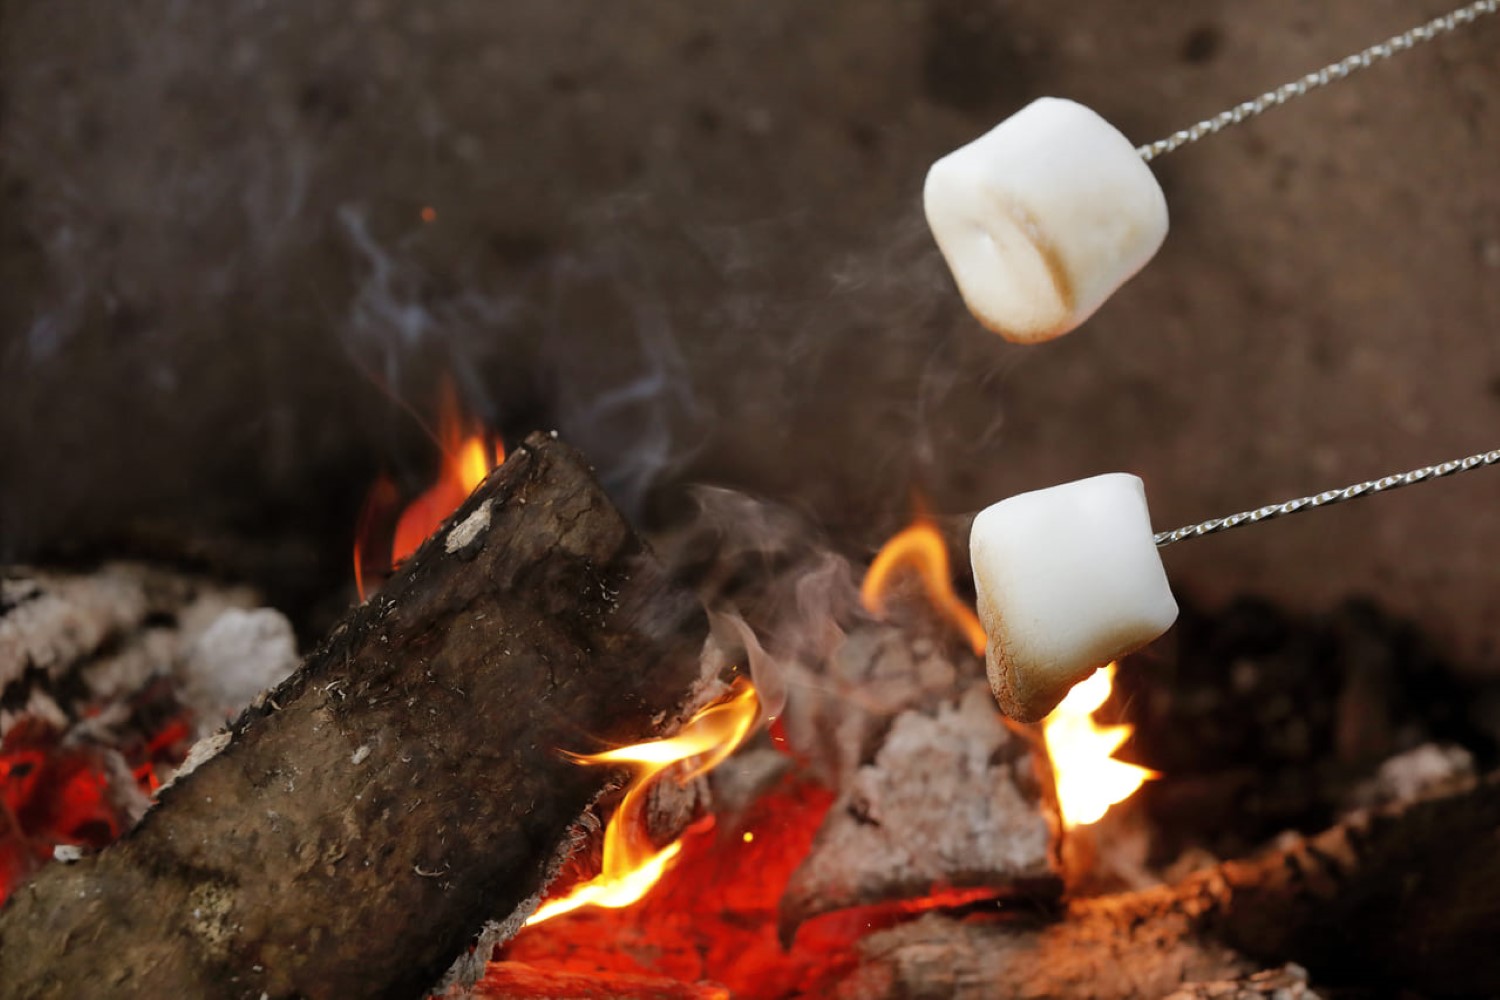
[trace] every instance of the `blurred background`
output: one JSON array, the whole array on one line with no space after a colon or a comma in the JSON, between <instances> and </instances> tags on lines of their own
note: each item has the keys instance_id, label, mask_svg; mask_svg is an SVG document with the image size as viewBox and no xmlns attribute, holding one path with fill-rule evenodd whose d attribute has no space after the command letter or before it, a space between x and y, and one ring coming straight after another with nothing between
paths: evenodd
<instances>
[{"instance_id":1,"label":"blurred background","mask_svg":"<svg viewBox=\"0 0 1500 1000\"><path fill-rule=\"evenodd\" d=\"M249 579L294 612L352 595L348 557L361 500L381 469L415 491L437 460L413 413L431 414L445 373L471 409L509 437L553 427L586 452L623 506L648 527L680 517L688 483L729 485L801 510L847 553L865 554L909 516L915 490L939 513L970 512L1015 492L1116 469L1143 475L1159 529L1500 445L1500 18L1493 18L1155 163L1172 211L1172 232L1159 257L1076 334L1043 347L1015 347L984 331L964 312L920 215L920 184L930 162L1044 93L1082 100L1140 142L1151 140L1442 12L1450 0L1201 0L842 0L333 2L0 0L0 557L9 562L149 554L201 561ZM1465 672L1500 674L1500 470L1174 547L1164 557L1177 590L1207 607L1247 593L1314 614L1358 593L1419 622Z\"/></svg>"}]
</instances>

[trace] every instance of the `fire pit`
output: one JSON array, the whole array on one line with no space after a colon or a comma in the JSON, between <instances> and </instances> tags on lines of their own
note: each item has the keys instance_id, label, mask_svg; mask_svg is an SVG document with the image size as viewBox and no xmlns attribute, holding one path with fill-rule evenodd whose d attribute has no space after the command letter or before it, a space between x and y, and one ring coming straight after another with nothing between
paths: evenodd
<instances>
[{"instance_id":1,"label":"fire pit","mask_svg":"<svg viewBox=\"0 0 1500 1000\"><path fill-rule=\"evenodd\" d=\"M698 591L717 611L701 658L682 646L697 618L630 542L563 445L538 434L489 477L295 673L263 694L224 732L213 731L238 676L255 663L260 683L288 670L285 626L244 631L248 613L199 584L122 567L97 577L13 579L4 637L19 711L6 730L8 908L0 919L10 984L132 982L189 991L224 982L273 995L412 995L481 919L493 921L439 991L446 996L733 996L1156 995L1175 989L1308 989L1300 959L1354 978L1394 976L1445 992L1477 988L1491 973L1466 961L1468 939L1500 917L1473 896L1497 806L1491 783L1474 778L1475 735L1412 707L1408 664L1379 618L1350 625L1355 647L1387 658L1386 685L1369 690L1336 641L1295 657L1296 682L1262 680L1286 641L1275 631L1259 645L1214 644L1185 629L1171 685L1161 664L1125 665L1153 722L1137 743L1172 761L1173 735L1224 713L1217 700L1300 697L1296 720L1252 714L1255 732L1291 743L1230 747L1209 767L1194 756L1227 741L1208 730L1168 772L1114 758L1133 727L1094 719L1110 703L1115 664L1078 686L1039 727L1011 724L996 712L979 656L985 636L953 584L942 530L924 515L880 550L856 590L852 568L805 535L768 564L755 535L706 512L757 507L736 494L705 494L705 520L717 537ZM1391 933L1389 916L1367 913L1370 896L1471 914L1459 928L1403 929L1379 959L1351 966L1350 949ZM1256 843L1284 824L1333 827L1244 861L1215 864L1224 844ZM662 540L674 566L704 547L698 529ZM1165 813L1115 805L1160 778ZM1167 820L1195 796L1218 809L1217 822ZM394 518L409 530L432 512L432 486ZM148 915L177 912L188 940L161 939ZM158 804L119 847L107 846L140 819L148 792ZM325 928L352 921L359 935L328 941ZM565 740L603 742L601 751L571 753ZM671 733L630 744L608 733ZM181 762L193 728L209 732ZM1425 961L1434 952L1456 959L1436 970ZM357 566L380 544L362 537ZM629 683L600 662L629 664ZM1192 675L1208 659L1216 685ZM774 511L740 522L761 530ZM179 631L148 644L169 619Z\"/></svg>"},{"instance_id":2,"label":"fire pit","mask_svg":"<svg viewBox=\"0 0 1500 1000\"><path fill-rule=\"evenodd\" d=\"M1492 993L1497 740L1488 475L1173 550L1164 563L1182 618L1164 638L1106 665L1018 725L997 712L984 655L1009 612L968 575L969 513L1000 499L1126 467L1149 485L1156 529L1494 443L1466 438L1493 394L1466 336L1489 320L1490 188L1439 183L1441 164L1487 162L1489 131L1438 140L1486 117L1494 24L1478 24L1399 63L1417 97L1381 103L1382 69L1268 121L1155 165L1175 226L1159 259L1063 344L1022 350L989 340L964 316L915 212L924 165L1042 92L1077 92L1130 135L1164 134L1261 79L1284 79L1415 21L1338 3L1316 32L1276 9L1254 26L1082 8L1066 26L1044 6L930 3L898 11L851 4L687 13L481 10L248 13L240 25L113 12L65 26L18 10L9 27L33 60L3 71L12 296L0 417L0 547L8 562L0 595L0 996L112 995L570 997L1224 996ZM1366 132L1406 127L1401 177L1364 173L1368 188L1422 205L1409 252L1337 213L1332 182L1374 162ZM1399 263L1430 314L1386 301ZM497 98L458 97L443 66L463 66ZM1329 150L1312 172L1281 148Z\"/></svg>"}]
</instances>

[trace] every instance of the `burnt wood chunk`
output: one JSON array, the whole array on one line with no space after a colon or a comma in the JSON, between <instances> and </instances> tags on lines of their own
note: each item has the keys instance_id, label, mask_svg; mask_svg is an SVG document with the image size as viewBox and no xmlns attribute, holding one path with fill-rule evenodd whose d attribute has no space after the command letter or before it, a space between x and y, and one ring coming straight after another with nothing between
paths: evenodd
<instances>
[{"instance_id":1,"label":"burnt wood chunk","mask_svg":"<svg viewBox=\"0 0 1500 1000\"><path fill-rule=\"evenodd\" d=\"M513 453L370 602L352 611L296 673L239 716L220 751L163 793L158 804L127 839L74 865L53 865L17 892L0 915L0 997L417 997L433 984L490 918L515 923L545 886L568 831L617 773L570 763L557 752L656 738L672 727L696 685L706 624L695 600L672 585L572 450L538 434Z\"/></svg>"},{"instance_id":2,"label":"burnt wood chunk","mask_svg":"<svg viewBox=\"0 0 1500 1000\"><path fill-rule=\"evenodd\" d=\"M1490 945L1500 938L1500 853L1495 850L1496 829L1500 829L1500 773L1449 794L1355 813L1315 837L1290 836L1276 849L1251 859L1228 862L1167 886L1072 902L1056 918L1038 920L1015 916L962 920L935 914L865 938L859 946L863 959L834 996L869 998L927 995L981 998L1086 996L1100 1000L1163 996L1191 983L1238 979L1274 963L1294 962L1308 969L1314 982L1424 995L1492 995L1500 984L1500 953Z\"/></svg>"},{"instance_id":3,"label":"burnt wood chunk","mask_svg":"<svg viewBox=\"0 0 1500 1000\"><path fill-rule=\"evenodd\" d=\"M1028 895L1054 899L1063 889L1055 835L1058 825L1046 788L1045 763L1036 758L1036 748L998 714L987 686L980 681L954 702L941 703L930 712L914 708L897 715L872 762L859 768L826 819L809 854L792 877L780 905L780 934L789 942L804 921L838 909L922 901L957 890L979 890L993 896Z\"/></svg>"}]
</instances>

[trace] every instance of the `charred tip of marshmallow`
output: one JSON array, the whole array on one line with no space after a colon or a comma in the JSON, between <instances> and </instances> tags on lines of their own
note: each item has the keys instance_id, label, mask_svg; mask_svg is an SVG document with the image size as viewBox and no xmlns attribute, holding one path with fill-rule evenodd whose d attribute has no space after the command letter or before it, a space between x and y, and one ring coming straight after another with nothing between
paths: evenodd
<instances>
[{"instance_id":1,"label":"charred tip of marshmallow","mask_svg":"<svg viewBox=\"0 0 1500 1000\"><path fill-rule=\"evenodd\" d=\"M1098 114L1074 101L1041 97L987 133L932 164L924 188L924 206L929 226L969 309L984 326L1014 342L1033 343L1054 339L1079 326L1156 253L1168 230L1167 206L1160 185L1128 139Z\"/></svg>"},{"instance_id":2,"label":"charred tip of marshmallow","mask_svg":"<svg viewBox=\"0 0 1500 1000\"><path fill-rule=\"evenodd\" d=\"M1088 660L1081 661L1070 670L1054 663L1047 669L1037 669L1027 658L1026 643L1017 649L1006 641L1007 631L999 609L991 601L981 598L979 617L989 639L986 651L986 670L989 683L997 703L1004 715L1018 722L1027 724L1040 722L1056 707L1074 685L1086 679L1101 665Z\"/></svg>"},{"instance_id":3,"label":"charred tip of marshmallow","mask_svg":"<svg viewBox=\"0 0 1500 1000\"><path fill-rule=\"evenodd\" d=\"M1055 709L1073 686L1086 679L1098 668L1094 665L1085 666L1066 675L1048 676L1040 689L1024 684L1030 677L1026 668L1005 657L986 656L987 677L999 708L1004 715L1017 722L1027 724L1040 722Z\"/></svg>"},{"instance_id":4,"label":"charred tip of marshmallow","mask_svg":"<svg viewBox=\"0 0 1500 1000\"><path fill-rule=\"evenodd\" d=\"M990 683L1002 711L1020 722L1037 722L1057 706L1069 689L1102 665L1141 648L1165 632L1178 615L1153 536L1141 479L1127 474L1107 474L1013 497L989 507L974 519L970 549L980 619L988 639L986 658Z\"/></svg>"}]
</instances>

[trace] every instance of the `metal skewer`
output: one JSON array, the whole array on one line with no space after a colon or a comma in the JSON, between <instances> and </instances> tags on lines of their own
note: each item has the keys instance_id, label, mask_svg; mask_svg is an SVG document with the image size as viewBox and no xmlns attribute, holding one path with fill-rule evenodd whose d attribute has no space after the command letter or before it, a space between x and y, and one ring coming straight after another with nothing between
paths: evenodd
<instances>
[{"instance_id":1,"label":"metal skewer","mask_svg":"<svg viewBox=\"0 0 1500 1000\"><path fill-rule=\"evenodd\" d=\"M1259 115L1266 111L1390 57L1500 10L1500 0L1478 0L1395 36L1252 99L1154 142L1138 147L1137 152L1147 162L1183 146Z\"/></svg>"},{"instance_id":2,"label":"metal skewer","mask_svg":"<svg viewBox=\"0 0 1500 1000\"><path fill-rule=\"evenodd\" d=\"M1484 15L1500 13L1500 0L1477 0L1390 38L1154 142L1136 148L1139 155L1147 162L1256 116L1381 61L1475 21ZM1153 535L1156 546L1162 547L1187 538L1194 538L1311 509L1340 503L1360 497L1500 463L1500 450L1496 450L1251 510Z\"/></svg>"},{"instance_id":3,"label":"metal skewer","mask_svg":"<svg viewBox=\"0 0 1500 1000\"><path fill-rule=\"evenodd\" d=\"M1337 504L1360 497L1432 480L1500 463L1500 449L1372 480L1242 512L1155 534L1153 539L1158 547L1164 547L1180 540L1208 535L1246 524L1256 523L1315 508Z\"/></svg>"}]
</instances>

